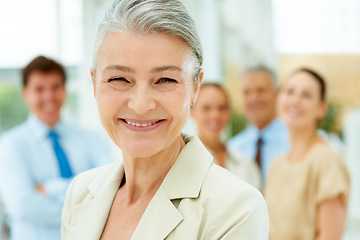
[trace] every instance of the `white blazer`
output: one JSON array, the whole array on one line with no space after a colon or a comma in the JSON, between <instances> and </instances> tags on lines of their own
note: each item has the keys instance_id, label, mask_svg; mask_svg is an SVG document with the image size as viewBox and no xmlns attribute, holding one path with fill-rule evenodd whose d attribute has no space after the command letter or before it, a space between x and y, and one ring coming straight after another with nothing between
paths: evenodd
<instances>
[{"instance_id":1,"label":"white blazer","mask_svg":"<svg viewBox=\"0 0 360 240\"><path fill-rule=\"evenodd\" d=\"M194 240L198 239L205 240L231 239L242 240L268 240L268 230L269 226L267 208L262 195L254 188L228 171L212 163L213 158L202 144L198 138L184 135L186 145L169 171L163 182L147 207L131 239L136 240L154 240L169 239ZM62 223L62 240L99 240L109 213L114 197L119 187L124 173L123 163L118 161L109 165L91 170L81 174L75 178L69 188L63 210Z\"/></svg>"}]
</instances>

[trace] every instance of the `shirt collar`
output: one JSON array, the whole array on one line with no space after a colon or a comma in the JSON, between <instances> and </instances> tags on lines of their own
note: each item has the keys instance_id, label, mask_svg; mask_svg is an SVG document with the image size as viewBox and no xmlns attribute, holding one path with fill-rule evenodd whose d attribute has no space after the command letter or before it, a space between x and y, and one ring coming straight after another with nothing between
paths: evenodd
<instances>
[{"instance_id":1,"label":"shirt collar","mask_svg":"<svg viewBox=\"0 0 360 240\"><path fill-rule=\"evenodd\" d=\"M27 122L30 127L31 131L32 131L34 136L39 139L43 139L48 137L48 132L49 134L50 129L54 129L59 135L63 134L65 130L64 128L64 124L61 120L52 128L51 128L45 123L39 119L36 115L32 114L30 114L27 120Z\"/></svg>"},{"instance_id":2,"label":"shirt collar","mask_svg":"<svg viewBox=\"0 0 360 240\"><path fill-rule=\"evenodd\" d=\"M279 118L275 118L270 124L263 129L262 130L258 130L255 126L253 126L256 130L256 137L257 139L260 135L263 140L264 140L272 138L280 131L278 130L285 127L284 124Z\"/></svg>"},{"instance_id":3,"label":"shirt collar","mask_svg":"<svg viewBox=\"0 0 360 240\"><path fill-rule=\"evenodd\" d=\"M248 131L247 136L248 141L252 142L257 141L258 137L260 136L260 132L256 126L252 124L248 126L247 131Z\"/></svg>"}]
</instances>

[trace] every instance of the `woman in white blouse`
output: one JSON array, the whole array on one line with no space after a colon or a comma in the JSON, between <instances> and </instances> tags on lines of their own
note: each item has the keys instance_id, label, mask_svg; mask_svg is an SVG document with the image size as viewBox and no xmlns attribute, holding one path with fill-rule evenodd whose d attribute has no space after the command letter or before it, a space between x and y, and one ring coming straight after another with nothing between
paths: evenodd
<instances>
[{"instance_id":1,"label":"woman in white blouse","mask_svg":"<svg viewBox=\"0 0 360 240\"><path fill-rule=\"evenodd\" d=\"M239 152L235 152L228 150L222 139L222 135L228 126L231 116L231 112L229 98L227 92L220 84L214 83L205 83L201 85L197 102L191 113L192 118L195 122L197 127L197 133L200 139L214 157L214 162L219 165L227 169L247 182L259 189L260 187L260 172L255 163L247 158Z\"/></svg>"}]
</instances>

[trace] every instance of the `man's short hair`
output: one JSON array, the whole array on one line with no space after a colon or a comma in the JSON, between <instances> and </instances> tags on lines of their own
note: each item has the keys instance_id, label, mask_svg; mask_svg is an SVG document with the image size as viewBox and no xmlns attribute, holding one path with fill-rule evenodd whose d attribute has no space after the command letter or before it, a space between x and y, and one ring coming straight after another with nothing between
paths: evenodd
<instances>
[{"instance_id":1,"label":"man's short hair","mask_svg":"<svg viewBox=\"0 0 360 240\"><path fill-rule=\"evenodd\" d=\"M271 76L271 79L275 87L277 86L277 81L275 73L269 68L263 65L255 65L257 66L253 66L246 69L244 75L248 73L259 72L261 71L266 72Z\"/></svg>"},{"instance_id":2,"label":"man's short hair","mask_svg":"<svg viewBox=\"0 0 360 240\"><path fill-rule=\"evenodd\" d=\"M28 83L28 79L31 73L35 71L46 73L57 72L61 77L64 85L66 81L66 74L63 66L59 63L52 59L43 56L39 56L34 59L26 66L22 69L21 74L22 72L22 86L25 87Z\"/></svg>"}]
</instances>

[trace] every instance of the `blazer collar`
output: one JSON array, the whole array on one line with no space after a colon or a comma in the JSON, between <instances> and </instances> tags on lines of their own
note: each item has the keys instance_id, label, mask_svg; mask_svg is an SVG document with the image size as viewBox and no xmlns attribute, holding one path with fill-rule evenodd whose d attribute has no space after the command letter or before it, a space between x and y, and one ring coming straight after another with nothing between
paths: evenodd
<instances>
[{"instance_id":1,"label":"blazer collar","mask_svg":"<svg viewBox=\"0 0 360 240\"><path fill-rule=\"evenodd\" d=\"M210 166L213 160L212 156L197 137L184 134L182 135L186 143L185 147L183 148L175 162L164 179L162 184L170 200L182 198L194 198L198 197L203 182ZM107 190L117 190L124 175L124 167L122 161L117 161L109 165L109 171L102 171L89 185L89 190L93 195L94 197L99 196L103 197L103 192ZM96 179L102 179L102 182ZM113 187L117 184L116 189Z\"/></svg>"},{"instance_id":2,"label":"blazer collar","mask_svg":"<svg viewBox=\"0 0 360 240\"><path fill-rule=\"evenodd\" d=\"M117 191L120 185L120 183L124 175L124 166L122 161L118 160L114 162L107 166L107 171L101 171L99 175L98 175L92 180L88 186L88 189L91 194L95 197L100 196L100 197L104 197L104 192L108 192Z\"/></svg>"},{"instance_id":3,"label":"blazer collar","mask_svg":"<svg viewBox=\"0 0 360 240\"><path fill-rule=\"evenodd\" d=\"M119 160L103 167L108 168L103 171L92 180L88 186L88 189L93 198L88 201L77 207L80 214L81 213L87 213L82 215L82 222L86 222L84 230L80 238L83 239L95 240L100 239L101 235L109 214L112 204L113 200L118 189L120 185L121 180L124 174L123 162Z\"/></svg>"},{"instance_id":4,"label":"blazer collar","mask_svg":"<svg viewBox=\"0 0 360 240\"><path fill-rule=\"evenodd\" d=\"M171 200L175 199L186 198L197 198L200 192L202 184L213 160L212 156L201 142L197 137L187 135L183 135L185 142L188 141L170 170L164 180L163 185L168 195Z\"/></svg>"},{"instance_id":5,"label":"blazer collar","mask_svg":"<svg viewBox=\"0 0 360 240\"><path fill-rule=\"evenodd\" d=\"M155 239L165 239L176 227L183 219L183 217L176 207L173 204L169 198L165 189L162 184L147 207L131 239L132 240Z\"/></svg>"},{"instance_id":6,"label":"blazer collar","mask_svg":"<svg viewBox=\"0 0 360 240\"><path fill-rule=\"evenodd\" d=\"M164 239L183 220L183 216L174 205L171 200L186 198L197 198L199 194L206 175L212 163L213 158L198 138L187 135L182 135L186 143L187 143L180 153L177 159L173 165L146 209L131 239L133 240L152 239ZM88 188L91 193L94 197L91 209L94 217L93 223L88 229L93 232L91 236L95 236L95 239L99 239L106 221L112 202L124 174L124 170L122 162L118 161L108 166L109 171L102 171L90 184Z\"/></svg>"},{"instance_id":7,"label":"blazer collar","mask_svg":"<svg viewBox=\"0 0 360 240\"><path fill-rule=\"evenodd\" d=\"M131 239L133 240L154 239L165 239L176 227L183 219L182 215L174 205L171 200L186 198L198 198L203 183L207 173L212 163L213 158L198 138L187 135L183 135L186 144L168 173L160 187L150 202L141 219Z\"/></svg>"}]
</instances>

